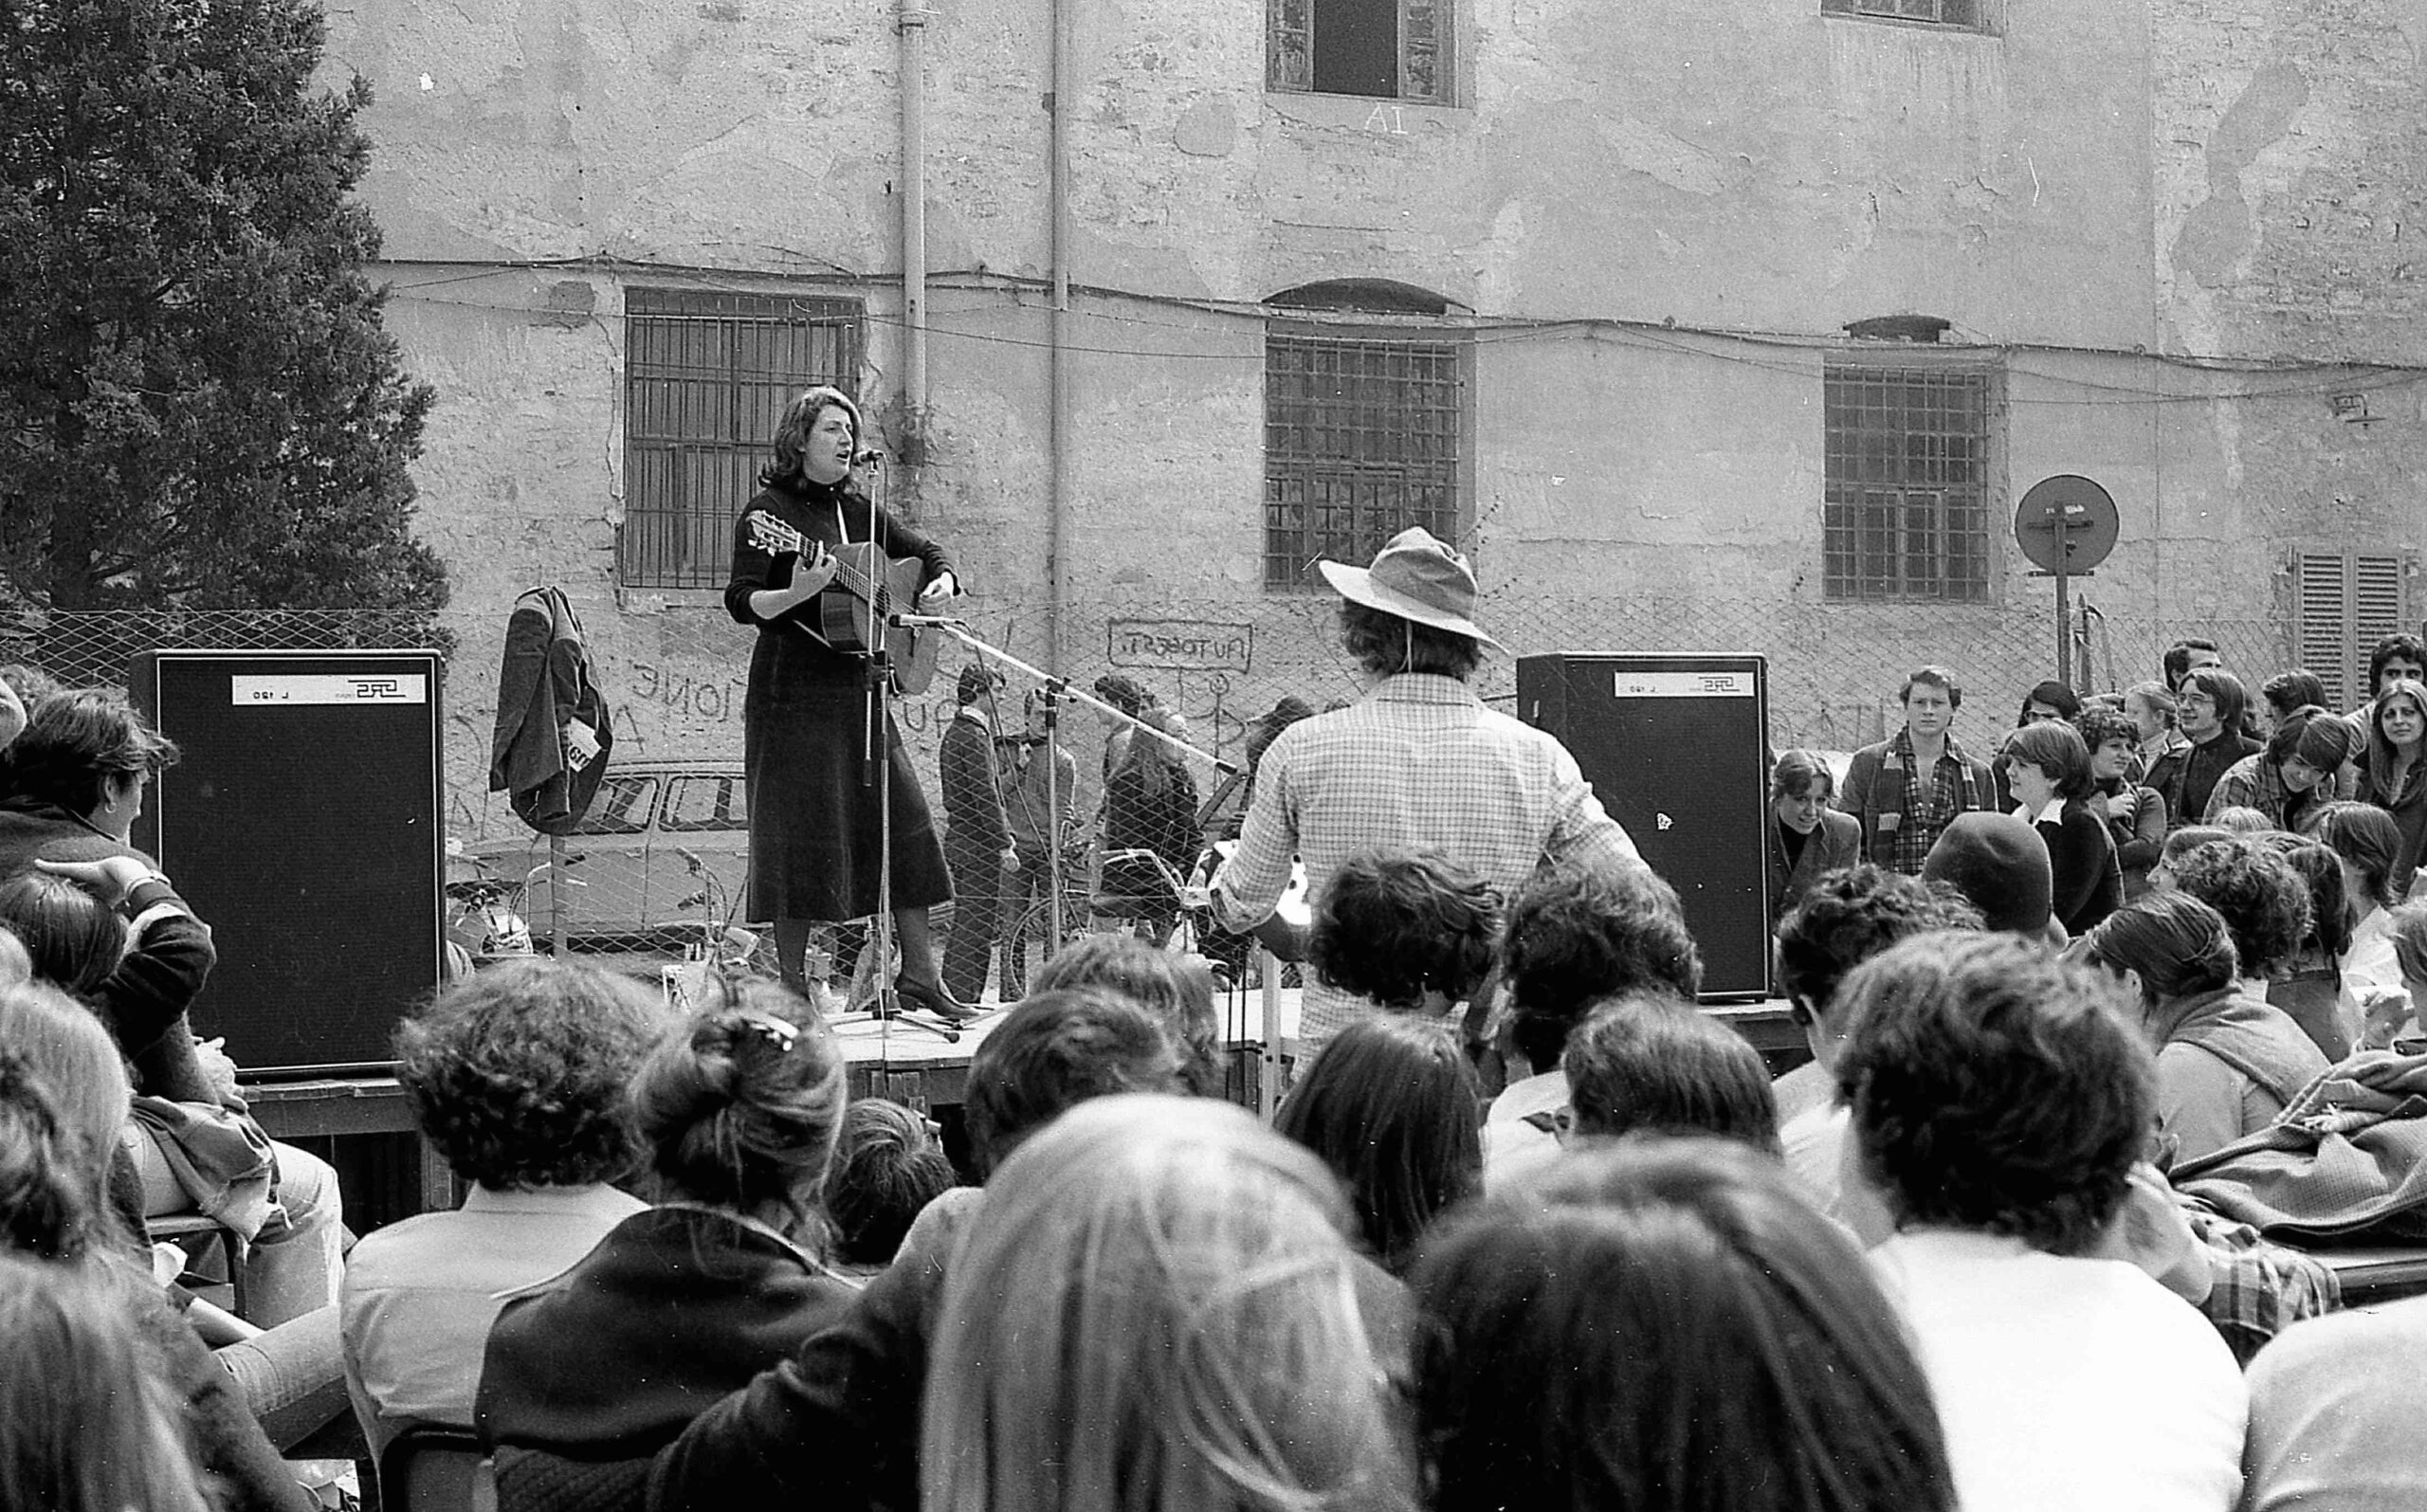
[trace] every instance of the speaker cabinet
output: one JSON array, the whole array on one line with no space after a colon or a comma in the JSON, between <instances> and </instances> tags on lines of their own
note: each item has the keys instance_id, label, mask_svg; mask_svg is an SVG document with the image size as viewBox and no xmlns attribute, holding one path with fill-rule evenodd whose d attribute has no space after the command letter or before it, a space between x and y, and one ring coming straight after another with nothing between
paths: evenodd
<instances>
[{"instance_id":1,"label":"speaker cabinet","mask_svg":"<svg viewBox=\"0 0 2427 1512\"><path fill-rule=\"evenodd\" d=\"M1571 750L1608 811L1623 825L1651 866L1677 890L1704 959L1706 1001L1767 996L1771 950L1768 914L1766 662L1758 656L1547 655L1520 658L1517 668L1518 713L1523 720L1558 737Z\"/></svg>"},{"instance_id":2,"label":"speaker cabinet","mask_svg":"<svg viewBox=\"0 0 2427 1512\"><path fill-rule=\"evenodd\" d=\"M271 652L170 649L138 657L131 680L137 701L183 753L150 793L134 840L155 857L199 917L211 926L219 960L192 1013L198 1035L225 1034L228 1052L248 1075L301 1076L364 1069L388 1063L395 1021L437 984L442 967L439 655L422 650Z\"/></svg>"}]
</instances>

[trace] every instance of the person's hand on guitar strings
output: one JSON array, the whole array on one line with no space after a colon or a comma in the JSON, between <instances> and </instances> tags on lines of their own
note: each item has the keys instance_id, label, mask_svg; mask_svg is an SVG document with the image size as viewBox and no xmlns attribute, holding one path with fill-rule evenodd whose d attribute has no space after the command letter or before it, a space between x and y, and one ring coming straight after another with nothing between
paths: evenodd
<instances>
[{"instance_id":1,"label":"person's hand on guitar strings","mask_svg":"<svg viewBox=\"0 0 2427 1512\"><path fill-rule=\"evenodd\" d=\"M922 611L959 595L960 591L956 574L948 569L939 574L920 591L915 607Z\"/></svg>"}]
</instances>

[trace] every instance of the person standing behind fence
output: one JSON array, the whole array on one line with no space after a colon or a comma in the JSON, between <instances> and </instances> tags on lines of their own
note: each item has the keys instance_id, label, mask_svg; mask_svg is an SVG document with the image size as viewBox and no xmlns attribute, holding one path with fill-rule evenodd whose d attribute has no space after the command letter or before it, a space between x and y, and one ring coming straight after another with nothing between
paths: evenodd
<instances>
[{"instance_id":1,"label":"person standing behind fence","mask_svg":"<svg viewBox=\"0 0 2427 1512\"><path fill-rule=\"evenodd\" d=\"M1250 930L1270 918L1299 858L1316 907L1348 856L1374 847L1436 847L1466 865L1504 897L1545 858L1641 867L1640 856L1624 829L1605 811L1570 753L1553 737L1485 706L1468 683L1491 640L1473 620L1477 580L1463 556L1417 526L1392 537L1365 569L1326 561L1317 564L1340 597L1342 643L1372 685L1360 702L1292 724L1265 752L1237 849L1214 877L1215 915L1228 928ZM1356 1012L1354 996L1317 983L1306 988L1300 1035L1314 1049Z\"/></svg>"},{"instance_id":2,"label":"person standing behind fence","mask_svg":"<svg viewBox=\"0 0 2427 1512\"><path fill-rule=\"evenodd\" d=\"M955 897L952 926L941 960L941 979L947 992L963 1003L975 1004L983 993L1010 884L1006 873L1018 865L995 753L995 691L1002 680L977 662L962 666L957 682L957 710L939 744L939 776L946 821L945 852Z\"/></svg>"},{"instance_id":3,"label":"person standing behind fence","mask_svg":"<svg viewBox=\"0 0 2427 1512\"><path fill-rule=\"evenodd\" d=\"M1900 695L1906 725L1889 738L1856 751L1836 807L1858 820L1871 863L1909 875L1918 874L1939 834L1958 813L1996 808L1996 785L1988 765L1971 757L1952 733L1953 719L1962 704L1962 688L1950 670L1930 665L1907 677Z\"/></svg>"},{"instance_id":4,"label":"person standing behind fence","mask_svg":"<svg viewBox=\"0 0 2427 1512\"><path fill-rule=\"evenodd\" d=\"M1105 788L1104 845L1108 855L1122 850L1150 852L1153 859L1141 855L1105 860L1101 880L1101 893L1120 902L1116 911L1138 918L1141 929L1159 940L1167 934L1179 907L1177 890L1169 875L1185 878L1195 862L1203 839L1195 820L1198 791L1176 746L1148 731L1177 735L1177 718L1160 706L1149 706L1141 717L1141 730L1132 734Z\"/></svg>"},{"instance_id":5,"label":"person standing behind fence","mask_svg":"<svg viewBox=\"0 0 2427 1512\"><path fill-rule=\"evenodd\" d=\"M1054 856L1063 829L1076 811L1076 758L1042 727L1039 691L1032 689L1023 698L1026 734L1007 742L997 736L997 749L1009 756L1005 808L1017 865L1006 878L1005 920L999 986L1003 1001L1014 1001L1026 992L1028 915L1055 887Z\"/></svg>"},{"instance_id":6,"label":"person standing behind fence","mask_svg":"<svg viewBox=\"0 0 2427 1512\"><path fill-rule=\"evenodd\" d=\"M2248 703L2247 690L2236 676L2219 667L2202 667L2188 674L2178 695L2181 730L2192 743L2171 788L2164 791L2175 824L2199 823L2209 812L2211 795L2227 772L2245 757L2262 749L2259 740L2240 733Z\"/></svg>"}]
</instances>

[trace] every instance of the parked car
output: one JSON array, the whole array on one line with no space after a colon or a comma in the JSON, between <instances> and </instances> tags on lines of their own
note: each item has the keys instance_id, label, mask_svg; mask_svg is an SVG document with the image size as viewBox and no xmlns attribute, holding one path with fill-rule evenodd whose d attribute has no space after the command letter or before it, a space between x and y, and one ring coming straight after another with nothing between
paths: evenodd
<instances>
[{"instance_id":1,"label":"parked car","mask_svg":"<svg viewBox=\"0 0 2427 1512\"><path fill-rule=\"evenodd\" d=\"M562 875L552 865L550 837L524 832L465 844L463 856L524 884L520 910L542 949L554 936L559 897L569 941L595 949L669 949L702 938L704 923L742 922L748 849L745 783L739 760L640 760L615 763L604 779L587 814L566 841Z\"/></svg>"}]
</instances>

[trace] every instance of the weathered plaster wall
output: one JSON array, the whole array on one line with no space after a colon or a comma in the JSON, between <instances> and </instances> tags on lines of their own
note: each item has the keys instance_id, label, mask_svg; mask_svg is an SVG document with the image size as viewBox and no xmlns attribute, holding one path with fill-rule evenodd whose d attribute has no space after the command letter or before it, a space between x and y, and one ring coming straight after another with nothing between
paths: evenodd
<instances>
[{"instance_id":1,"label":"weathered plaster wall","mask_svg":"<svg viewBox=\"0 0 2427 1512\"><path fill-rule=\"evenodd\" d=\"M2427 350L2427 0L2151 0L2156 119L2156 276L2167 345L2200 353L2417 362Z\"/></svg>"},{"instance_id":2,"label":"weathered plaster wall","mask_svg":"<svg viewBox=\"0 0 2427 1512\"><path fill-rule=\"evenodd\" d=\"M2372 425L2335 419L2318 379L2202 372L2129 355L2135 349L2419 356L2405 208L2418 201L2415 87L2427 0L2364 13L2355 1L2173 0L2013 4L1998 38L1817 17L1809 2L1477 0L1463 19L1456 109L1264 93L1258 0L1083 0L1076 11L1074 279L1156 300L1082 292L1072 319L1068 670L1090 677L1112 658L1112 622L1167 620L1253 649L1246 665L1145 674L1226 750L1278 693L1346 697L1327 595L1262 589L1262 322L1234 306L1318 278L1386 278L1431 288L1489 318L1475 357L1475 540L1494 624L1515 650L1756 648L1774 656L1778 738L1844 746L1875 735L1881 702L1910 663L1952 656L1976 679L1965 731L1984 740L2053 660L2046 585L2007 565L1988 606L1850 608L1820 599L1821 358L1815 347L1695 336L1693 326L1820 333L1884 312L1943 315L1960 341L2105 349L2006 356L1998 538L2020 489L2053 471L2099 477L2123 506L2124 543L2085 592L2108 617L2118 675L2142 675L2171 628L2215 627L2252 662L2278 655L2288 547L2417 541L2426 460L2418 389L2369 377ZM372 203L388 233L399 339L442 396L419 468L425 523L457 579L451 825L473 830L505 813L483 790L499 637L514 593L541 579L564 584L584 612L632 756L737 755L746 636L702 594L619 592L613 552L624 500L620 310L628 283L853 293L869 310L865 393L881 405L899 386L897 45L890 0L720 0L682 9L509 0L481 9L405 0L332 16L332 66L374 81ZM953 544L976 588L972 628L1032 662L1047 658L1047 8L940 6L927 31L931 459L893 501ZM922 759L940 720L934 697L903 713ZM1593 316L1677 320L1677 331L1547 323Z\"/></svg>"}]
</instances>

